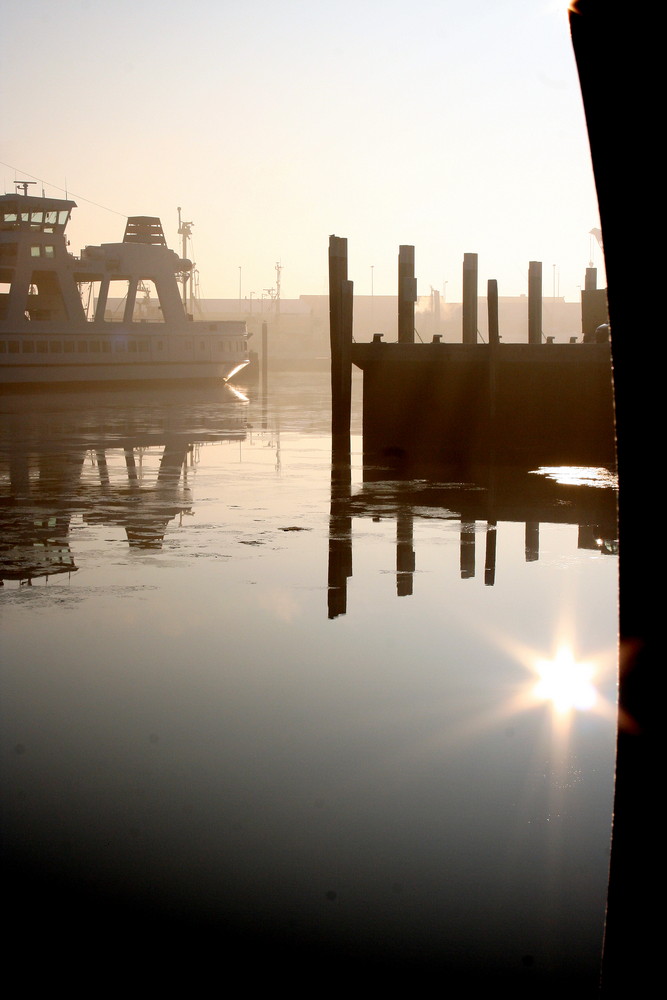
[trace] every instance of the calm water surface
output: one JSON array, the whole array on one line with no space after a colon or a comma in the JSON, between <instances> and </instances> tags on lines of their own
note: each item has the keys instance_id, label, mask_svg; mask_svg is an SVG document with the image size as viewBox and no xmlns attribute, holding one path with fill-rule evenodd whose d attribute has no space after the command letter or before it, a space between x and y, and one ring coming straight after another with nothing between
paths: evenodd
<instances>
[{"instance_id":1,"label":"calm water surface","mask_svg":"<svg viewBox=\"0 0 667 1000\"><path fill-rule=\"evenodd\" d=\"M418 975L422 969L507 981L541 997L555 983L595 996L603 933L613 791L617 629L614 483L604 470L483 471L471 482L459 476L398 482L388 471L362 469L360 436L353 437L352 488L331 493L328 373L283 373L273 376L267 397L252 387L6 397L0 401L1 574L4 841L19 882L16 924L37 949L61 932L64 907L73 897L80 909L67 935L126 952L157 927L173 955L200 932L215 942L216 962L233 963L250 944L258 962L291 955L298 967L315 954L334 971L355 960ZM101 941L88 924L110 914Z\"/></svg>"}]
</instances>

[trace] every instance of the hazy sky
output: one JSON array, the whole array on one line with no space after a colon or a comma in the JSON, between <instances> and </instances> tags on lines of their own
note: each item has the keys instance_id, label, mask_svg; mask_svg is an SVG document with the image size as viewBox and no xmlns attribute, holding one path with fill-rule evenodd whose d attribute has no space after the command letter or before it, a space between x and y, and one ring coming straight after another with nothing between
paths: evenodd
<instances>
[{"instance_id":1,"label":"hazy sky","mask_svg":"<svg viewBox=\"0 0 667 1000\"><path fill-rule=\"evenodd\" d=\"M0 45L3 114L0 123L0 177L3 191L13 191L16 178L40 179L31 192L73 197L79 207L70 228L71 250L77 254L84 244L121 241L126 215L160 215L169 245L179 250L177 207L193 226L192 256L199 269L203 297L238 297L258 296L275 285L277 261L282 264L282 297L326 293L328 235L347 236L355 293L384 294L395 294L398 245L414 244L419 294L438 288L450 300L460 299L462 254L478 252L481 292L488 278L498 278L500 295L526 293L528 261L544 263L544 292L577 299L591 257L603 277L601 253L588 231L599 224L582 104L569 32L566 0L243 0L58 0L25 0L4 7Z\"/></svg>"}]
</instances>

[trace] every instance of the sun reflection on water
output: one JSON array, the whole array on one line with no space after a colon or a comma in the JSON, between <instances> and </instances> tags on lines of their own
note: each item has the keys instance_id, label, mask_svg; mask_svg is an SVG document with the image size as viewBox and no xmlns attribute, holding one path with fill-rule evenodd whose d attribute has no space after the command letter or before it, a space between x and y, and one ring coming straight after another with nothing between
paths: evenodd
<instances>
[{"instance_id":1,"label":"sun reflection on water","mask_svg":"<svg viewBox=\"0 0 667 1000\"><path fill-rule=\"evenodd\" d=\"M588 713L615 720L616 706L603 691L609 687L610 673L616 667L616 650L608 650L580 659L575 651L575 645L567 639L562 639L554 645L555 652L550 656L545 656L536 650L514 646L512 652L515 657L529 673L529 678L522 686L522 692L515 701L515 708L522 710L534 710L542 706L550 708L554 728L567 730L577 715Z\"/></svg>"},{"instance_id":2,"label":"sun reflection on water","mask_svg":"<svg viewBox=\"0 0 667 1000\"><path fill-rule=\"evenodd\" d=\"M561 485L585 486L601 488L611 488L616 489L618 485L618 478L616 473L605 467L561 466L563 467L541 467L532 473L552 480Z\"/></svg>"},{"instance_id":3,"label":"sun reflection on water","mask_svg":"<svg viewBox=\"0 0 667 1000\"><path fill-rule=\"evenodd\" d=\"M555 712L561 715L574 711L588 711L594 708L598 700L598 692L594 684L595 674L594 664L587 662L577 662L570 647L561 647L552 660L540 659L536 660L536 669L539 679L534 689L534 695L538 700L550 702Z\"/></svg>"}]
</instances>

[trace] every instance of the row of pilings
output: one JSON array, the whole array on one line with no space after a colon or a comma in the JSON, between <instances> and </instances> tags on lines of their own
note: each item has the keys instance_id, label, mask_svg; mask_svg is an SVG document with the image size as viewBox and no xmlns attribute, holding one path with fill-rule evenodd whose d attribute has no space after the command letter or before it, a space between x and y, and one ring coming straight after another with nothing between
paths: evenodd
<instances>
[{"instance_id":1,"label":"row of pilings","mask_svg":"<svg viewBox=\"0 0 667 1000\"><path fill-rule=\"evenodd\" d=\"M415 343L416 284L413 246L400 246L398 258L398 342L384 343L381 334L374 334L372 343L353 343L353 284L348 278L347 239L331 236L329 248L330 328L332 409L332 449L335 475L342 474L350 460L351 364L363 369L363 430L364 458L370 460L390 456L399 461L468 460L493 452L531 461L539 451L562 463L568 456L613 458L613 415L608 334L605 343L595 343L595 336L572 337L569 344L557 344L542 333L542 263L530 261L528 271L528 343L500 342L498 282L494 279L487 281L488 343L483 343L478 332L478 254L465 254L463 262L462 342L445 344L437 334L431 343ZM589 268L587 294L596 282L596 269Z\"/></svg>"}]
</instances>

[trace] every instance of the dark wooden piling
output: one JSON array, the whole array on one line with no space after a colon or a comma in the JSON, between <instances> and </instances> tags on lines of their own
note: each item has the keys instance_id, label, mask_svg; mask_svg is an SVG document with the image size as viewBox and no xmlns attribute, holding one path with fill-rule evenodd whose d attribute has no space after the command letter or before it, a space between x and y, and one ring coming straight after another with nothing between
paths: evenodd
<instances>
[{"instance_id":1,"label":"dark wooden piling","mask_svg":"<svg viewBox=\"0 0 667 1000\"><path fill-rule=\"evenodd\" d=\"M260 375L261 397L262 423L262 430L268 429L268 332L267 323L263 321L261 333L261 352Z\"/></svg>"},{"instance_id":2,"label":"dark wooden piling","mask_svg":"<svg viewBox=\"0 0 667 1000\"><path fill-rule=\"evenodd\" d=\"M332 463L342 473L346 466L349 474L350 452L351 384L351 360L353 301L353 285L347 276L347 239L331 235L329 245L329 293L332 409Z\"/></svg>"},{"instance_id":3,"label":"dark wooden piling","mask_svg":"<svg viewBox=\"0 0 667 1000\"><path fill-rule=\"evenodd\" d=\"M268 332L267 323L263 321L261 332L261 381L263 390L266 391L268 384Z\"/></svg>"},{"instance_id":4,"label":"dark wooden piling","mask_svg":"<svg viewBox=\"0 0 667 1000\"><path fill-rule=\"evenodd\" d=\"M489 338L489 344L498 344L500 340L499 331L498 285L496 279L489 279L487 285L488 322Z\"/></svg>"},{"instance_id":5,"label":"dark wooden piling","mask_svg":"<svg viewBox=\"0 0 667 1000\"><path fill-rule=\"evenodd\" d=\"M463 264L462 326L462 339L464 344L475 344L477 340L478 320L478 255L474 253L465 253Z\"/></svg>"},{"instance_id":6,"label":"dark wooden piling","mask_svg":"<svg viewBox=\"0 0 667 1000\"><path fill-rule=\"evenodd\" d=\"M528 340L530 344L542 344L542 262L530 261L529 265L528 280Z\"/></svg>"},{"instance_id":7,"label":"dark wooden piling","mask_svg":"<svg viewBox=\"0 0 667 1000\"><path fill-rule=\"evenodd\" d=\"M332 416L331 420L332 440L331 492L328 573L328 617L332 619L346 613L347 595L347 580L352 574L352 522L349 509L351 474L350 422L351 414L351 358L353 307L353 286L347 275L347 240L331 235L329 245L329 290Z\"/></svg>"},{"instance_id":8,"label":"dark wooden piling","mask_svg":"<svg viewBox=\"0 0 667 1000\"><path fill-rule=\"evenodd\" d=\"M587 267L585 274L585 282L581 294L582 330L584 343L594 343L598 340L596 332L601 325L609 323L608 307L606 290L597 288L597 268Z\"/></svg>"},{"instance_id":9,"label":"dark wooden piling","mask_svg":"<svg viewBox=\"0 0 667 1000\"><path fill-rule=\"evenodd\" d=\"M496 279L489 279L487 285L488 328L489 332L488 357L488 389L489 441L489 458L494 454L496 441L497 417L497 389L499 345L500 341L499 328L498 285Z\"/></svg>"},{"instance_id":10,"label":"dark wooden piling","mask_svg":"<svg viewBox=\"0 0 667 1000\"><path fill-rule=\"evenodd\" d=\"M414 316L415 303L417 299L415 269L415 259L414 246L403 245L399 247L398 268L398 342L413 344L415 327Z\"/></svg>"}]
</instances>

